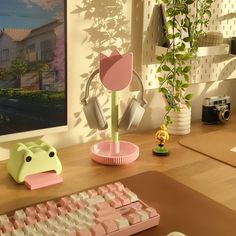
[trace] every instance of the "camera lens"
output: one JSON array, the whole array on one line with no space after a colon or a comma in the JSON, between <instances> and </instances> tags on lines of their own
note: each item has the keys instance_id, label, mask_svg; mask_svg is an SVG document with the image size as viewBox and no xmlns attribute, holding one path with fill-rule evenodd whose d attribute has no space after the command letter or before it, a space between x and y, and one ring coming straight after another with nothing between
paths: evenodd
<instances>
[{"instance_id":1,"label":"camera lens","mask_svg":"<svg viewBox=\"0 0 236 236\"><path fill-rule=\"evenodd\" d=\"M229 110L225 108L226 109L221 109L219 113L219 120L222 122L228 121L230 116L230 111Z\"/></svg>"}]
</instances>

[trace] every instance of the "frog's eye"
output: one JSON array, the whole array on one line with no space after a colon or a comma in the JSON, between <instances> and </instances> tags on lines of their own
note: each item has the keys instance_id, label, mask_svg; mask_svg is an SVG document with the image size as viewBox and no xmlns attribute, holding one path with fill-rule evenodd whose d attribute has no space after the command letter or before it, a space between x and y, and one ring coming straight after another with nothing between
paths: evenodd
<instances>
[{"instance_id":1,"label":"frog's eye","mask_svg":"<svg viewBox=\"0 0 236 236\"><path fill-rule=\"evenodd\" d=\"M54 152L50 152L49 154L49 158L50 156L51 158L55 156L55 153Z\"/></svg>"},{"instance_id":2,"label":"frog's eye","mask_svg":"<svg viewBox=\"0 0 236 236\"><path fill-rule=\"evenodd\" d=\"M30 162L32 159L32 157L30 156L28 156L25 158L26 162Z\"/></svg>"}]
</instances>

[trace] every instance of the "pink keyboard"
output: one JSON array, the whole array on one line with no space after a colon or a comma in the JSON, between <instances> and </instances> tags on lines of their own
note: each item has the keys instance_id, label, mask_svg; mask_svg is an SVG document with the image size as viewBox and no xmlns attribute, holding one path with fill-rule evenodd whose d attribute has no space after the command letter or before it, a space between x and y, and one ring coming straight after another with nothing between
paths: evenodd
<instances>
[{"instance_id":1,"label":"pink keyboard","mask_svg":"<svg viewBox=\"0 0 236 236\"><path fill-rule=\"evenodd\" d=\"M138 199L137 195L127 188L120 182L101 186L96 189L91 189L87 191L76 193L54 200L52 200L17 210L10 214L0 215L0 236L23 236L27 235L31 236L43 236L47 235L52 236L100 236L104 235L115 236L122 236L131 235L158 225L160 216L154 208L150 207L142 201Z\"/></svg>"}]
</instances>

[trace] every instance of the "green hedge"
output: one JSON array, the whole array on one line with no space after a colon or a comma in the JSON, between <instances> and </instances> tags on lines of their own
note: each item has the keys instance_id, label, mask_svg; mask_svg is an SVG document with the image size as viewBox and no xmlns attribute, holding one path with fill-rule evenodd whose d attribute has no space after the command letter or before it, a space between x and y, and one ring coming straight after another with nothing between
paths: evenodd
<instances>
[{"instance_id":1,"label":"green hedge","mask_svg":"<svg viewBox=\"0 0 236 236\"><path fill-rule=\"evenodd\" d=\"M0 89L0 97L8 98L23 99L33 101L44 102L48 102L53 101L51 102L59 101L63 101L65 97L64 92L43 91L39 90L28 90L11 88L9 89Z\"/></svg>"}]
</instances>

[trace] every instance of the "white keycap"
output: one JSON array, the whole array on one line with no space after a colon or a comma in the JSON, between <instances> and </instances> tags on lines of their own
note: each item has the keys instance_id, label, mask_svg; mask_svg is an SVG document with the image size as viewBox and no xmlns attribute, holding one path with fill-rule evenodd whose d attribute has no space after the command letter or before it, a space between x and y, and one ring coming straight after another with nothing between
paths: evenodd
<instances>
[{"instance_id":1,"label":"white keycap","mask_svg":"<svg viewBox=\"0 0 236 236\"><path fill-rule=\"evenodd\" d=\"M89 196L87 192L81 192L80 194L79 192L79 197L83 200L89 198Z\"/></svg>"},{"instance_id":2,"label":"white keycap","mask_svg":"<svg viewBox=\"0 0 236 236\"><path fill-rule=\"evenodd\" d=\"M105 201L103 197L101 195L97 195L97 196L92 197L85 200L85 202L89 205L95 205L96 203L103 202Z\"/></svg>"},{"instance_id":3,"label":"white keycap","mask_svg":"<svg viewBox=\"0 0 236 236\"><path fill-rule=\"evenodd\" d=\"M26 235L35 234L36 234L37 231L36 230L33 225L26 225L28 226L24 226L22 229Z\"/></svg>"},{"instance_id":4,"label":"white keycap","mask_svg":"<svg viewBox=\"0 0 236 236\"><path fill-rule=\"evenodd\" d=\"M8 216L4 214L5 215L0 215L0 227L2 227L5 223L9 222L9 220Z\"/></svg>"},{"instance_id":5,"label":"white keycap","mask_svg":"<svg viewBox=\"0 0 236 236\"><path fill-rule=\"evenodd\" d=\"M19 210L15 211L14 216L15 219L24 220L26 218L26 214L25 214L24 210L20 209L22 210Z\"/></svg>"},{"instance_id":6,"label":"white keycap","mask_svg":"<svg viewBox=\"0 0 236 236\"><path fill-rule=\"evenodd\" d=\"M141 221L147 220L149 217L147 212L143 210L138 211L137 213L140 217Z\"/></svg>"},{"instance_id":7,"label":"white keycap","mask_svg":"<svg viewBox=\"0 0 236 236\"><path fill-rule=\"evenodd\" d=\"M90 207L89 205L86 209L89 213L93 214L96 210L96 209L92 204Z\"/></svg>"},{"instance_id":8,"label":"white keycap","mask_svg":"<svg viewBox=\"0 0 236 236\"><path fill-rule=\"evenodd\" d=\"M12 231L11 235L14 236L25 236L24 231L21 229L17 229L13 231Z\"/></svg>"},{"instance_id":9,"label":"white keycap","mask_svg":"<svg viewBox=\"0 0 236 236\"><path fill-rule=\"evenodd\" d=\"M70 196L70 197L73 203L75 203L80 200L81 200L81 199L78 194L73 194L71 195Z\"/></svg>"},{"instance_id":10,"label":"white keycap","mask_svg":"<svg viewBox=\"0 0 236 236\"><path fill-rule=\"evenodd\" d=\"M114 199L117 197L111 192L107 192L109 193L105 193L104 197L106 201L109 201Z\"/></svg>"},{"instance_id":11,"label":"white keycap","mask_svg":"<svg viewBox=\"0 0 236 236\"><path fill-rule=\"evenodd\" d=\"M117 225L118 229L122 229L128 227L129 226L129 222L128 221L125 217L122 217L115 220L115 221Z\"/></svg>"},{"instance_id":12,"label":"white keycap","mask_svg":"<svg viewBox=\"0 0 236 236\"><path fill-rule=\"evenodd\" d=\"M126 190L129 190L127 191L126 192L126 193L131 202L134 202L139 200L137 195L131 191L126 188Z\"/></svg>"}]
</instances>

